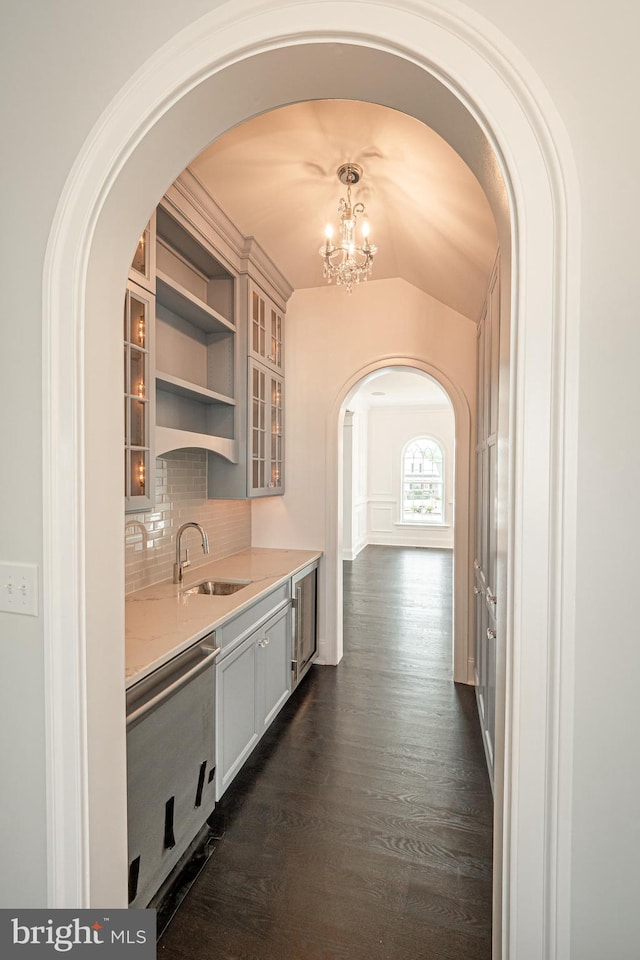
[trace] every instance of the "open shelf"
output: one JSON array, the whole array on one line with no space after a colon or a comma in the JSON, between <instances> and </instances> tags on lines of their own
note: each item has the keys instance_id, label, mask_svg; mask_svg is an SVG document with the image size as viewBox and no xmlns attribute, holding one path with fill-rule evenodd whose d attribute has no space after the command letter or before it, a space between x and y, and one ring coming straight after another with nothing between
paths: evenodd
<instances>
[{"instance_id":1,"label":"open shelf","mask_svg":"<svg viewBox=\"0 0 640 960\"><path fill-rule=\"evenodd\" d=\"M158 303L180 316L205 333L234 332L234 326L210 306L202 301L175 280L158 269L156 276L156 293Z\"/></svg>"},{"instance_id":2,"label":"open shelf","mask_svg":"<svg viewBox=\"0 0 640 960\"><path fill-rule=\"evenodd\" d=\"M220 404L235 406L236 401L232 398L162 371L156 370L156 380L157 388L187 399L195 400L201 403Z\"/></svg>"}]
</instances>

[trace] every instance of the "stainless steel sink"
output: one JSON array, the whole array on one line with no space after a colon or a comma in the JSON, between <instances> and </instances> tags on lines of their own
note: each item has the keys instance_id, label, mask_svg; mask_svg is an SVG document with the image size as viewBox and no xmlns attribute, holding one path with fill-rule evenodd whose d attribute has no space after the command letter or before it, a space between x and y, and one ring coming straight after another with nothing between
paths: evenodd
<instances>
[{"instance_id":1,"label":"stainless steel sink","mask_svg":"<svg viewBox=\"0 0 640 960\"><path fill-rule=\"evenodd\" d=\"M247 580L230 581L216 580L205 580L183 591L187 594L200 594L212 596L227 596L235 593L248 585L253 581Z\"/></svg>"}]
</instances>

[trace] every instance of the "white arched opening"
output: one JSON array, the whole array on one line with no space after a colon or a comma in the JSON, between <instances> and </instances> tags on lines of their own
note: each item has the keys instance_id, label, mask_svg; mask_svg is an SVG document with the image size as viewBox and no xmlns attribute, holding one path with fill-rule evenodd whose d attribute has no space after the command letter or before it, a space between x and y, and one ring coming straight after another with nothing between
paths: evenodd
<instances>
[{"instance_id":1,"label":"white arched opening","mask_svg":"<svg viewBox=\"0 0 640 960\"><path fill-rule=\"evenodd\" d=\"M522 56L486 22L459 4L454 17L427 3L370 4L363 29L359 2L282 2L278 8L246 1L221 6L173 39L145 63L110 106L85 144L70 175L52 229L44 273L44 372L45 556L43 573L48 727L48 846L51 907L126 903L126 801L124 747L123 568L121 526L121 450L119 313L127 268L140 229L166 187L207 142L248 117L294 100L345 97L379 102L411 114L439 131L472 167L490 198L502 193L496 155L509 192L513 236L511 435L506 512L509 555L502 625L504 632L507 742L496 772L496 932L507 956L561 956L570 913L565 860L569 844L563 815L569 800L569 770L573 616L569 600L573 579L573 529L570 511L575 473L574 447L564 448L565 435L572 433L576 377L565 345L577 325L577 262L567 239L577 221L577 190L571 155L554 107ZM503 224L509 220L504 208L493 210Z\"/></svg>"},{"instance_id":2,"label":"white arched opening","mask_svg":"<svg viewBox=\"0 0 640 960\"><path fill-rule=\"evenodd\" d=\"M456 520L454 535L453 675L455 680L468 683L469 675L468 665L472 658L471 641L472 612L469 603L472 558L470 552L471 466L472 462L470 410L465 395L448 376L428 361L417 357L386 357L373 362L355 372L343 386L334 402L327 426L327 494L326 513L329 523L325 568L327 603L337 640L338 659L342 656L343 642L342 617L342 576L343 534L341 521L343 509L343 428L345 412L351 399L361 386L381 371L394 370L420 371L438 383L449 398L454 412L456 456L455 477Z\"/></svg>"}]
</instances>

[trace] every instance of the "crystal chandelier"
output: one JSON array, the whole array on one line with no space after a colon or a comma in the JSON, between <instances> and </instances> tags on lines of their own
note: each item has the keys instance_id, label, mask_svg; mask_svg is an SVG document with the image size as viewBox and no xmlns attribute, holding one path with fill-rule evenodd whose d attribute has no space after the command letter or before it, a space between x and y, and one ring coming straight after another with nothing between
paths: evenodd
<instances>
[{"instance_id":1,"label":"crystal chandelier","mask_svg":"<svg viewBox=\"0 0 640 960\"><path fill-rule=\"evenodd\" d=\"M352 206L351 189L362 178L363 169L355 163L344 163L337 169L337 176L341 183L347 186L347 197L340 199L338 207L340 217L338 241L333 244L333 227L328 224L325 233L326 239L319 252L324 262L324 277L330 283L335 280L337 285L343 285L350 294L354 284L367 280L371 274L374 256L378 248L369 242L369 225L364 204L360 201ZM359 245L356 241L356 226L360 218L362 240Z\"/></svg>"}]
</instances>

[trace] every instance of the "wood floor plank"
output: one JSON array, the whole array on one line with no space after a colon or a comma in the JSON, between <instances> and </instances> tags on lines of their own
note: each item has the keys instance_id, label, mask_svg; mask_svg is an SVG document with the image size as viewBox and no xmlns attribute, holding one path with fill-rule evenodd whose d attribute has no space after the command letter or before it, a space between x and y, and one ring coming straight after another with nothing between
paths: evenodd
<instances>
[{"instance_id":1,"label":"wood floor plank","mask_svg":"<svg viewBox=\"0 0 640 960\"><path fill-rule=\"evenodd\" d=\"M159 941L159 956L171 960L450 960L490 960L492 803L472 688L452 684L451 658L452 565L449 551L369 547L345 568L345 656L338 668L314 666L220 802L212 818L213 853Z\"/></svg>"}]
</instances>

